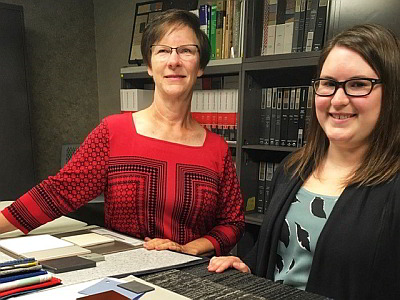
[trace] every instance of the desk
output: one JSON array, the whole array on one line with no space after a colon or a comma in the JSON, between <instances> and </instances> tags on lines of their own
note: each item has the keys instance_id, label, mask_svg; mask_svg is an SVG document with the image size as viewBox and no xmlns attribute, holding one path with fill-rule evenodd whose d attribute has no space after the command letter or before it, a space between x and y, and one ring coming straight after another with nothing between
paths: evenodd
<instances>
[{"instance_id":1,"label":"desk","mask_svg":"<svg viewBox=\"0 0 400 300\"><path fill-rule=\"evenodd\" d=\"M207 269L207 264L199 265L170 270L141 276L139 277L146 281L192 299L213 300L217 299L220 300L226 299L233 300L268 300L287 299L315 300L330 299L325 297L306 292L283 284L275 283L270 280L250 274L240 272L234 269L229 269L222 273L210 273Z\"/></svg>"},{"instance_id":2,"label":"desk","mask_svg":"<svg viewBox=\"0 0 400 300\"><path fill-rule=\"evenodd\" d=\"M79 291L94 282L89 280L109 276L120 278L128 275L132 270L136 270L133 274L148 282L160 287L191 299L227 299L231 300L240 299L252 300L253 299L261 300L290 299L314 299L318 300L327 298L309 293L250 274L242 273L234 269L230 269L221 274L207 272L207 263L179 268L173 267L168 270L154 272L150 274L143 274L145 270L136 269L132 266L139 264L140 261L135 263L131 252L128 251L109 256L112 261L112 266L103 263L103 267L99 264L96 271L86 269L55 275L63 280L64 284L71 284L79 283L73 291ZM33 293L25 296L16 297L15 300L35 299L43 299L37 297L47 294L52 297L44 299L56 299L57 289L64 288L67 286L65 285L56 288L37 293ZM148 257L152 259L150 263L157 267L157 263L161 261L161 257L168 253L162 251ZM166 297L158 299L185 299L184 297ZM86 229L85 223L80 223L78 227ZM60 226L55 230L51 227L50 231L59 232ZM76 299L74 298L69 298L57 297L60 299ZM132 250L135 251L148 251L143 249ZM93 277L85 275L95 273ZM130 238L134 244L136 239ZM130 261L131 266L125 262ZM140 298L144 300L146 297ZM149 299L157 299L150 297ZM81 282L87 280L87 282Z\"/></svg>"},{"instance_id":3,"label":"desk","mask_svg":"<svg viewBox=\"0 0 400 300\"><path fill-rule=\"evenodd\" d=\"M207 262L199 265L163 271L136 277L130 276L124 278L124 280L142 280L146 284L152 285L156 287L156 291L147 293L139 300L163 300L167 299L180 300L196 299L209 300L244 300L276 300L280 299L291 300L317 300L330 299L325 297L306 292L256 276L251 274L243 273L233 269L229 269L223 273L211 273L207 271ZM74 299L79 296L83 296L77 292L101 280L98 279L69 286L65 286L23 296L11 298L17 300L33 300Z\"/></svg>"}]
</instances>

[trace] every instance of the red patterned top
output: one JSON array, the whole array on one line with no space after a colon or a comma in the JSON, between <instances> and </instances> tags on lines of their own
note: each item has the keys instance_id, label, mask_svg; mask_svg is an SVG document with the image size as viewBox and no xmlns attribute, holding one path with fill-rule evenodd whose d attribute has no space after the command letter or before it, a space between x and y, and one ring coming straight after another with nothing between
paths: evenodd
<instances>
[{"instance_id":1,"label":"red patterned top","mask_svg":"<svg viewBox=\"0 0 400 300\"><path fill-rule=\"evenodd\" d=\"M131 114L108 116L91 132L65 167L56 176L51 176L25 194L17 201L3 211L4 216L15 226L25 233L45 223L75 210L104 192L105 204L105 223L108 228L137 237L166 238L184 244L201 237L205 237L214 245L217 255L227 254L238 241L244 230L243 202L232 158L227 144L221 137L208 131L203 146L188 146L155 139L139 135L136 131Z\"/></svg>"}]
</instances>

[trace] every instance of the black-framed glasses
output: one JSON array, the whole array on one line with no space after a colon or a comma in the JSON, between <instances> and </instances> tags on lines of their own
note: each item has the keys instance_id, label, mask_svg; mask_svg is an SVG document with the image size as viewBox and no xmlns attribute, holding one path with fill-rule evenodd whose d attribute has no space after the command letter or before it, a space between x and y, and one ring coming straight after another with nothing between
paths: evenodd
<instances>
[{"instance_id":1,"label":"black-framed glasses","mask_svg":"<svg viewBox=\"0 0 400 300\"><path fill-rule=\"evenodd\" d=\"M172 53L173 50L175 50L181 59L186 60L191 60L196 57L197 50L198 52L199 50L199 46L195 44L189 44L187 45L183 45L176 47L172 47L165 45L152 45L151 48L153 54L157 59L164 60L168 59Z\"/></svg>"},{"instance_id":2,"label":"black-framed glasses","mask_svg":"<svg viewBox=\"0 0 400 300\"><path fill-rule=\"evenodd\" d=\"M383 83L380 79L366 78L353 78L348 80L342 81L336 81L332 79L320 78L312 80L312 84L315 94L319 96L333 96L341 86L344 90L345 94L352 97L360 97L369 95L373 89L375 85Z\"/></svg>"}]
</instances>

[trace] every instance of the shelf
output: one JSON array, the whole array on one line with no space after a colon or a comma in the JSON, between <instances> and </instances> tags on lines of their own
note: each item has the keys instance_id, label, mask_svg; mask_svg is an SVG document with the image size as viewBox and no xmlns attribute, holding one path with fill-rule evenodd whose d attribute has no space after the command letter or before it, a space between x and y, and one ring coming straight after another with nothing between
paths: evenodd
<instances>
[{"instance_id":1,"label":"shelf","mask_svg":"<svg viewBox=\"0 0 400 300\"><path fill-rule=\"evenodd\" d=\"M219 66L236 65L240 65L243 61L243 59L241 58L230 58L228 59L224 59L210 60L207 66L210 67L215 66Z\"/></svg>"},{"instance_id":2,"label":"shelf","mask_svg":"<svg viewBox=\"0 0 400 300\"><path fill-rule=\"evenodd\" d=\"M257 225L261 225L265 215L264 214L256 213L247 213L249 214L245 214L245 223Z\"/></svg>"},{"instance_id":3,"label":"shelf","mask_svg":"<svg viewBox=\"0 0 400 300\"><path fill-rule=\"evenodd\" d=\"M147 72L147 66L131 66L129 67L124 67L120 69L120 75L121 79L149 79L151 78Z\"/></svg>"},{"instance_id":4,"label":"shelf","mask_svg":"<svg viewBox=\"0 0 400 300\"><path fill-rule=\"evenodd\" d=\"M243 145L242 148L245 149L267 151L287 152L293 152L301 148L289 147L274 146L262 145L255 144L253 145Z\"/></svg>"},{"instance_id":5,"label":"shelf","mask_svg":"<svg viewBox=\"0 0 400 300\"><path fill-rule=\"evenodd\" d=\"M237 143L237 141L227 141L228 146L231 147L236 147Z\"/></svg>"},{"instance_id":6,"label":"shelf","mask_svg":"<svg viewBox=\"0 0 400 300\"><path fill-rule=\"evenodd\" d=\"M243 67L243 71L260 70L290 68L312 66L317 66L319 59L320 55L320 51L314 51L310 52L306 52L292 53L272 55L262 56L253 57L244 59Z\"/></svg>"},{"instance_id":7,"label":"shelf","mask_svg":"<svg viewBox=\"0 0 400 300\"><path fill-rule=\"evenodd\" d=\"M236 74L240 72L242 67L242 63L243 59L241 58L233 58L229 59L211 60L210 61L205 69L205 75L222 74L227 75L232 74ZM127 66L120 69L120 74L121 78L128 79L134 79L151 78L147 72L147 66L143 65L144 66Z\"/></svg>"},{"instance_id":8,"label":"shelf","mask_svg":"<svg viewBox=\"0 0 400 300\"><path fill-rule=\"evenodd\" d=\"M228 59L210 60L210 61L205 69L204 75L222 74L226 75L233 74L237 74L241 71L242 67L242 58L230 58L232 59Z\"/></svg>"}]
</instances>

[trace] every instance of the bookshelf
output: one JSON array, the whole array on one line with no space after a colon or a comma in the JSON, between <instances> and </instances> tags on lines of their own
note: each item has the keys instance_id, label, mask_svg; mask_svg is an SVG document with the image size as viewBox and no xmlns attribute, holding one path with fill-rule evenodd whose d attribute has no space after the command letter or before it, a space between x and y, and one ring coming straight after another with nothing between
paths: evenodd
<instances>
[{"instance_id":1,"label":"bookshelf","mask_svg":"<svg viewBox=\"0 0 400 300\"><path fill-rule=\"evenodd\" d=\"M276 164L280 162L288 155L298 148L260 144L260 121L261 116L260 101L263 89L272 88L281 88L304 87L309 86L312 78L316 75L320 51L307 51L269 55L262 55L263 39L264 1L243 0L244 4L244 21L241 29L244 33L242 57L225 59L211 60L206 69L203 77L230 76L238 76L239 100L238 117L237 142L230 141L229 145L236 155L236 167L246 208L249 199L253 201L257 200L258 188L259 168L260 162L270 162ZM373 0L357 0L357 5L350 4L343 0L328 0L326 8L326 15L324 23L324 41L342 30L358 23L375 22L386 26L399 34L398 28L392 19L385 19L385 15L391 15L400 8L400 1L391 0L384 8L384 13L375 14L377 2ZM254 210L246 213L245 219L246 223L245 235L239 243L237 249L237 253L241 258L250 250L257 239L259 228L265 215ZM121 69L121 88L141 88L152 82L144 67L128 67ZM359 13L363 15L357 15L357 21L354 20L354 15ZM198 5L210 2L202 0Z\"/></svg>"},{"instance_id":2,"label":"bookshelf","mask_svg":"<svg viewBox=\"0 0 400 300\"><path fill-rule=\"evenodd\" d=\"M241 188L245 203L246 214L245 216L246 228L244 236L238 244L237 249L237 255L242 258L248 253L258 238L259 229L264 217L264 213L258 211L260 182L259 171L261 164L276 166L288 155L299 148L278 145L260 144L261 126L260 128L261 110L260 104L263 96L263 89L276 88L288 89L309 86L316 73L319 59L320 51L299 52L269 55L262 55L264 8L264 1L249 1L247 8L247 26L246 30L247 36L245 46L245 55L242 66L242 79L240 89L240 118L237 162ZM262 192L266 194L268 182L262 186ZM266 197L262 205L268 205ZM331 13L328 6L328 13Z\"/></svg>"},{"instance_id":3,"label":"bookshelf","mask_svg":"<svg viewBox=\"0 0 400 300\"><path fill-rule=\"evenodd\" d=\"M241 73L243 62L243 58L227 58L229 59L211 60L209 63L202 77L198 78L195 90L202 90L202 80L205 78L211 79L216 78L216 79L225 78L223 79L233 78L233 82L230 81L228 87L228 82L224 82L227 88L240 87ZM154 89L152 78L148 75L146 66L127 66L120 69L121 85L121 89ZM238 145L237 140L227 140L228 145L230 148L236 162L238 158L237 151ZM237 103L241 103L239 98ZM218 89L224 88L223 86Z\"/></svg>"}]
</instances>

